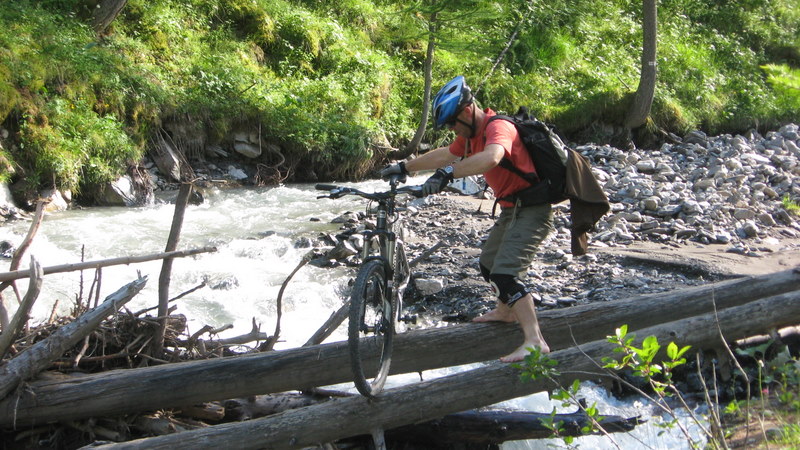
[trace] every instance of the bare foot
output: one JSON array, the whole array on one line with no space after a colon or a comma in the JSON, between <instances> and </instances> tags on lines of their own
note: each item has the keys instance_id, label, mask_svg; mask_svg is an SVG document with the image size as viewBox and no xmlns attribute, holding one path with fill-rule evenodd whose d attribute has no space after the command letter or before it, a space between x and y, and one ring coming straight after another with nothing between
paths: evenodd
<instances>
[{"instance_id":1,"label":"bare foot","mask_svg":"<svg viewBox=\"0 0 800 450\"><path fill-rule=\"evenodd\" d=\"M508 307L502 308L503 307L498 307L480 316L476 317L471 321L476 322L487 322L496 321L513 323L517 322L516 316Z\"/></svg>"},{"instance_id":2,"label":"bare foot","mask_svg":"<svg viewBox=\"0 0 800 450\"><path fill-rule=\"evenodd\" d=\"M543 340L539 342L524 343L518 348L513 352L505 356L500 358L500 362L507 362L505 363L513 362L522 361L530 352L529 348L533 347L537 347L541 350L541 354L550 353L550 350L547 344Z\"/></svg>"}]
</instances>

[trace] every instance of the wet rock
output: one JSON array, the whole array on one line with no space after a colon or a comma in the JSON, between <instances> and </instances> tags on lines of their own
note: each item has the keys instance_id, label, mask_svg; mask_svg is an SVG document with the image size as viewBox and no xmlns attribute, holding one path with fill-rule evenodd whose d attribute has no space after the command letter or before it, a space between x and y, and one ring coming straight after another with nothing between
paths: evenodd
<instances>
[{"instance_id":1,"label":"wet rock","mask_svg":"<svg viewBox=\"0 0 800 450\"><path fill-rule=\"evenodd\" d=\"M0 257L7 258L12 258L16 248L13 243L9 241L4 240L0 242Z\"/></svg>"},{"instance_id":2,"label":"wet rock","mask_svg":"<svg viewBox=\"0 0 800 450\"><path fill-rule=\"evenodd\" d=\"M354 247L350 241L346 240L341 240L343 241L339 241L335 247L327 253L326 258L334 260L341 260L358 254L358 250Z\"/></svg>"},{"instance_id":3,"label":"wet rock","mask_svg":"<svg viewBox=\"0 0 800 450\"><path fill-rule=\"evenodd\" d=\"M419 278L414 280L415 286L418 291L423 295L432 295L441 292L444 288L445 282L441 279Z\"/></svg>"}]
</instances>

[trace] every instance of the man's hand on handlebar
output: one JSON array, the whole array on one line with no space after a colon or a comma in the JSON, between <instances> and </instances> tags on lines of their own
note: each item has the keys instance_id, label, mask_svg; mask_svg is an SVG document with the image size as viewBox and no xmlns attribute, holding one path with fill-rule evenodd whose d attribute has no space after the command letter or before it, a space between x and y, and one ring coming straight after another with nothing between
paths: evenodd
<instances>
[{"instance_id":1,"label":"man's hand on handlebar","mask_svg":"<svg viewBox=\"0 0 800 450\"><path fill-rule=\"evenodd\" d=\"M388 181L394 176L395 176L398 182L403 183L406 181L408 173L404 162L400 162L400 163L392 165L388 165L380 171L380 175L383 180Z\"/></svg>"}]
</instances>

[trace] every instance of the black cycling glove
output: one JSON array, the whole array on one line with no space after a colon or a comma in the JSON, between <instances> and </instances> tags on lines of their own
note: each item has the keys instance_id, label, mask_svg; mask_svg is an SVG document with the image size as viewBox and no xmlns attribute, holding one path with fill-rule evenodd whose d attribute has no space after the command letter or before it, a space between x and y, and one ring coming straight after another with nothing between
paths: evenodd
<instances>
[{"instance_id":1,"label":"black cycling glove","mask_svg":"<svg viewBox=\"0 0 800 450\"><path fill-rule=\"evenodd\" d=\"M440 168L430 177L426 180L422 187L422 191L425 196L435 194L441 192L453 179L453 173L452 166L448 166L447 168Z\"/></svg>"},{"instance_id":2,"label":"black cycling glove","mask_svg":"<svg viewBox=\"0 0 800 450\"><path fill-rule=\"evenodd\" d=\"M400 181L405 181L405 177L409 174L406 168L404 162L400 162L400 163L392 165L388 165L380 171L380 175L383 180L388 181L392 175L401 175Z\"/></svg>"}]
</instances>

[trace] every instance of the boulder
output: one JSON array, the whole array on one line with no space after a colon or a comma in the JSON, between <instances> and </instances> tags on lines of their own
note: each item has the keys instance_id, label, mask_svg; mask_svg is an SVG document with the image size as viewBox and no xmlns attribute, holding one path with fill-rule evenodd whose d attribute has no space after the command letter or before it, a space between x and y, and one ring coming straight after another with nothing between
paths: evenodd
<instances>
[{"instance_id":1,"label":"boulder","mask_svg":"<svg viewBox=\"0 0 800 450\"><path fill-rule=\"evenodd\" d=\"M44 199L49 201L44 208L44 212L55 212L64 211L68 209L69 205L68 201L61 192L56 189L48 189L40 192L40 198Z\"/></svg>"},{"instance_id":2,"label":"boulder","mask_svg":"<svg viewBox=\"0 0 800 450\"><path fill-rule=\"evenodd\" d=\"M155 148L153 159L160 173L172 181L180 181L181 175L181 166L180 159L176 152L168 142L162 139Z\"/></svg>"},{"instance_id":3,"label":"boulder","mask_svg":"<svg viewBox=\"0 0 800 450\"><path fill-rule=\"evenodd\" d=\"M129 176L125 175L113 182L108 183L101 187L96 198L96 202L98 206L132 206L136 205L136 195L133 183Z\"/></svg>"}]
</instances>

